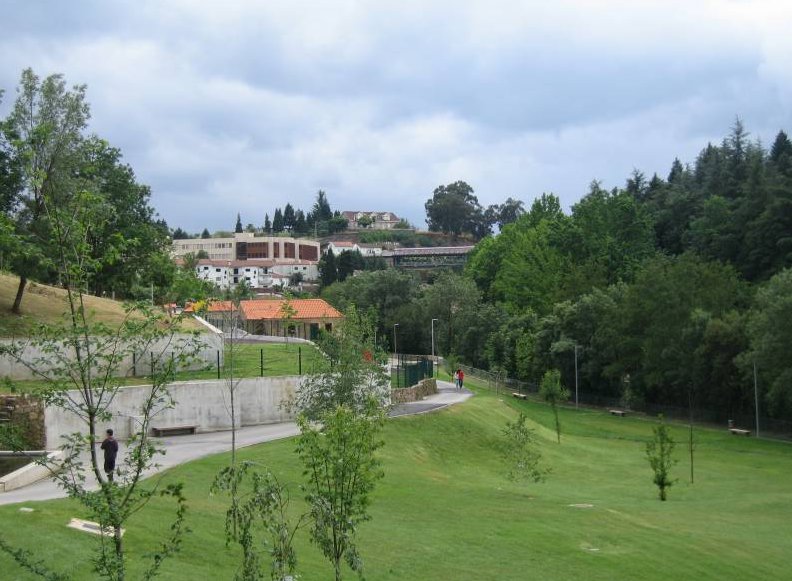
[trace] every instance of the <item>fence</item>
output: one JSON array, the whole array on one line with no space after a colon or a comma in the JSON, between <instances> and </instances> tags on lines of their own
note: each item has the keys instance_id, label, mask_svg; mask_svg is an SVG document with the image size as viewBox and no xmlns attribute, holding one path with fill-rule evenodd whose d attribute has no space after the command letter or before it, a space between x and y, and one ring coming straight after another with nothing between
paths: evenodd
<instances>
[{"instance_id":1,"label":"fence","mask_svg":"<svg viewBox=\"0 0 792 581\"><path fill-rule=\"evenodd\" d=\"M391 365L391 383L392 387L399 388L410 387L415 385L423 379L429 378L434 376L434 364L430 357L422 356L400 354L396 354Z\"/></svg>"},{"instance_id":2,"label":"fence","mask_svg":"<svg viewBox=\"0 0 792 581\"><path fill-rule=\"evenodd\" d=\"M760 416L757 430L756 415L749 413L729 413L725 411L693 407L692 418L695 423L724 427L731 421L737 426L749 429L760 435L788 438L792 437L792 421ZM479 379L481 387L495 391L507 393L514 392L525 394L538 399L538 384L509 378L499 373L479 369L464 365L458 365L468 378ZM662 414L667 418L682 421L691 420L691 410L686 407L640 402L629 405L629 410L652 417ZM577 403L584 406L608 409L623 407L623 402L620 398L577 392ZM574 390L571 395L571 403L576 403ZM451 375L454 370L446 368Z\"/></svg>"}]
</instances>

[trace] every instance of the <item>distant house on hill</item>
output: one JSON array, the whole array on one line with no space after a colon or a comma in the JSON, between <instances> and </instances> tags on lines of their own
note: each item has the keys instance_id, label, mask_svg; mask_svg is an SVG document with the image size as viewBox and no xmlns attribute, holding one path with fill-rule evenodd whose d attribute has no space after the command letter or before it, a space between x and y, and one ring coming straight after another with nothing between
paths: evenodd
<instances>
[{"instance_id":1,"label":"distant house on hill","mask_svg":"<svg viewBox=\"0 0 792 581\"><path fill-rule=\"evenodd\" d=\"M355 230L365 228L381 230L392 229L402 220L392 212L353 211L342 211L343 217L347 219L348 223L347 230Z\"/></svg>"},{"instance_id":2,"label":"distant house on hill","mask_svg":"<svg viewBox=\"0 0 792 581\"><path fill-rule=\"evenodd\" d=\"M259 335L282 336L288 336L314 340L318 337L320 330L331 331L343 320L343 314L322 299L262 299L240 301L241 317L241 326L250 333Z\"/></svg>"}]
</instances>

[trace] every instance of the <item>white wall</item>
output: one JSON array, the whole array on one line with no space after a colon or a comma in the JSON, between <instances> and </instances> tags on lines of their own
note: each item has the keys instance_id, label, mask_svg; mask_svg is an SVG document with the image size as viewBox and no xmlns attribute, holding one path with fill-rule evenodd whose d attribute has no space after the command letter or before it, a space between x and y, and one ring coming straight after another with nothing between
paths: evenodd
<instances>
[{"instance_id":1,"label":"white wall","mask_svg":"<svg viewBox=\"0 0 792 581\"><path fill-rule=\"evenodd\" d=\"M151 422L151 426L160 427L190 425L197 426L198 433L231 429L231 423L228 390L224 380L208 380L171 383L170 392L176 405L159 413ZM281 402L295 394L301 380L300 376L243 379L238 382L235 399L238 421L241 426L277 423L292 420L294 416L281 408ZM99 433L103 435L105 428L113 428L117 437L121 439L127 439L131 432L130 425L134 425L150 386L130 386L120 390L112 402L110 409L113 419L96 427ZM45 411L46 448L52 450L58 448L63 442L60 436L76 432L87 433L85 425L72 414L58 408L48 406Z\"/></svg>"},{"instance_id":2,"label":"white wall","mask_svg":"<svg viewBox=\"0 0 792 581\"><path fill-rule=\"evenodd\" d=\"M178 350L178 345L182 342L192 339L192 336L177 334L170 339L162 338L148 347L144 353L138 353L135 357L135 375L148 375L150 368L151 353L155 359L170 357L171 351ZM216 354L219 349L222 363L223 349L222 336L212 333L201 333L196 338L200 343L198 358L189 368L196 369L202 368L207 362L216 366ZM22 380L38 378L24 365L9 355L0 355L0 378L7 377L11 379ZM46 363L54 358L48 355L45 356L40 348L28 345L21 354L22 360L34 366L41 371L50 370L52 366ZM130 354L118 364L119 376L133 375L133 358ZM13 340L7 339L0 339L0 345L13 345ZM70 351L64 347L63 352L64 356L71 356ZM24 340L16 342L24 346Z\"/></svg>"}]
</instances>

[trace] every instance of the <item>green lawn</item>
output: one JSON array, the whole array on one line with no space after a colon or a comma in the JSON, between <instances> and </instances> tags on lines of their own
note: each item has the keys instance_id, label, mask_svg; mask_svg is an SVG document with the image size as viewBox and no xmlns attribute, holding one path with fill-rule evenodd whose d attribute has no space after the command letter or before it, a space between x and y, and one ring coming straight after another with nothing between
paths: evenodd
<instances>
[{"instance_id":1,"label":"green lawn","mask_svg":"<svg viewBox=\"0 0 792 581\"><path fill-rule=\"evenodd\" d=\"M392 420L387 424L382 454L386 476L375 493L371 509L373 520L361 527L361 548L367 579L508 580L540 579L547 580L790 579L789 550L792 542L792 447L787 444L731 436L724 430L697 430L696 484L689 484L687 456L681 444L676 452L680 462L673 474L681 480L670 489L668 502L659 502L644 455L644 443L651 431L652 422L638 418L616 418L597 411L562 409L562 444L556 444L550 409L541 404L518 401L483 391L466 403L438 413ZM164 564L162 579L231 579L238 559L237 549L224 547L222 515L227 500L207 494L210 480L228 458L224 454L188 464L169 472L166 478L183 480L190 500L190 534L180 555ZM15 544L32 549L46 546L46 560L82 579L90 579L89 551L95 539L63 526L80 511L69 501L30 503L37 511L21 514L16 506L0 507L0 534ZM500 432L517 408L524 409L537 433L546 465L553 470L544 484L515 485L505 480L498 453ZM301 479L292 439L244 449L241 456L268 464L283 480L295 482ZM167 526L157 501L133 518L125 538L129 552L136 557L151 548L153 536ZM307 580L331 579L331 569L303 532L297 538L300 574ZM25 580L33 577L6 573L16 570L7 556L0 555L0 577ZM683 426L674 426L673 435L680 443L687 437ZM572 504L592 504L592 508L574 508Z\"/></svg>"},{"instance_id":2,"label":"green lawn","mask_svg":"<svg viewBox=\"0 0 792 581\"><path fill-rule=\"evenodd\" d=\"M271 377L304 374L311 371L321 355L314 345L306 344L260 343L258 344L238 344L234 346L234 356L232 357L228 345L221 372L221 377L226 377L231 370L233 360L233 372L235 377ZM217 379L217 365L208 361L206 368L200 370L186 371L176 374L174 381L184 381L196 379ZM36 380L12 382L15 390L22 392L34 392L44 386L43 382ZM126 385L145 385L150 383L150 379L145 376L123 378L122 383ZM263 374L261 365L263 350ZM4 391L0 384L0 394Z\"/></svg>"}]
</instances>

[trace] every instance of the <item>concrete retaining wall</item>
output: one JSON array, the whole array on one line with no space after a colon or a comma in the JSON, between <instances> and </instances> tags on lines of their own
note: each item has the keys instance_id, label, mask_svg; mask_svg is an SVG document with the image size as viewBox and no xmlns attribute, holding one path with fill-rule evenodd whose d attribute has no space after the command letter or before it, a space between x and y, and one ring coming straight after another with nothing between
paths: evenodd
<instances>
[{"instance_id":1,"label":"concrete retaining wall","mask_svg":"<svg viewBox=\"0 0 792 581\"><path fill-rule=\"evenodd\" d=\"M117 367L119 376L146 375L150 373L152 356L156 364L158 360L165 362L171 357L171 352L178 349L179 344L192 339L191 335L178 334L170 338L163 338L150 345L144 352L136 353L134 357L130 355L121 361ZM222 363L223 347L222 335L211 333L201 333L195 339L200 342L200 346L196 361L185 367L191 369L200 369L208 364L216 365L217 354L219 350ZM0 354L0 378L7 377L13 380L38 379L25 365L12 356ZM53 356L44 354L41 348L33 345L27 345L22 352L21 357L23 361L35 366L38 371L45 372L53 367L48 362L53 360ZM0 339L0 345L11 346L15 343L19 346L25 345L25 340ZM73 356L64 344L62 351L62 357L69 359Z\"/></svg>"},{"instance_id":2,"label":"concrete retaining wall","mask_svg":"<svg viewBox=\"0 0 792 581\"><path fill-rule=\"evenodd\" d=\"M230 402L226 381L220 380L178 382L170 385L170 392L175 402L175 407L164 410L152 419L151 425L157 427L192 425L198 433L231 429ZM281 402L293 396L301 380L300 376L240 379L237 385L235 400L239 425L243 426L285 422L293 419L293 414L281 409ZM137 424L141 407L150 388L146 386L131 386L120 389L113 401L110 409L114 419L97 427L101 436L107 428L113 428L117 438L127 439ZM85 425L72 414L50 406L45 409L46 448L55 449L62 445L61 435L85 431Z\"/></svg>"}]
</instances>

